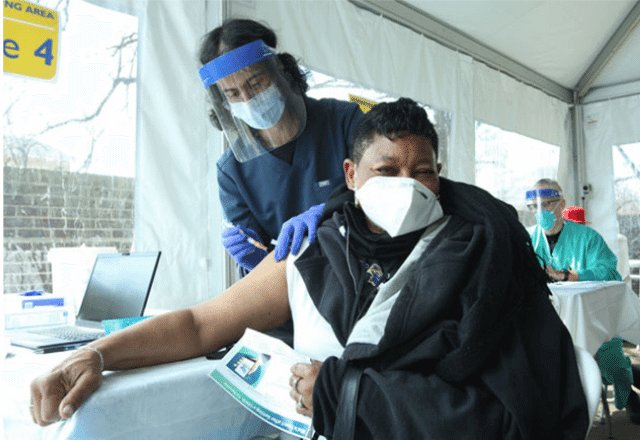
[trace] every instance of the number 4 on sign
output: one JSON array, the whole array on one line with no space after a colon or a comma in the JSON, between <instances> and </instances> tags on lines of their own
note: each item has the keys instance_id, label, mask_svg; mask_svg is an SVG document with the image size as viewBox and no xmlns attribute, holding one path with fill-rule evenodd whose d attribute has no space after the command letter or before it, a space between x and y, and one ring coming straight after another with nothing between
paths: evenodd
<instances>
[{"instance_id":1,"label":"number 4 on sign","mask_svg":"<svg viewBox=\"0 0 640 440\"><path fill-rule=\"evenodd\" d=\"M53 54L52 39L47 39L41 46L37 48L34 54L36 57L40 57L44 59L47 66L50 66L54 57Z\"/></svg>"},{"instance_id":2,"label":"number 4 on sign","mask_svg":"<svg viewBox=\"0 0 640 440\"><path fill-rule=\"evenodd\" d=\"M57 72L57 66L59 34L59 17L56 11L22 0L6 0L2 3L4 8L3 23L3 68L4 72L48 80L54 79Z\"/></svg>"}]
</instances>

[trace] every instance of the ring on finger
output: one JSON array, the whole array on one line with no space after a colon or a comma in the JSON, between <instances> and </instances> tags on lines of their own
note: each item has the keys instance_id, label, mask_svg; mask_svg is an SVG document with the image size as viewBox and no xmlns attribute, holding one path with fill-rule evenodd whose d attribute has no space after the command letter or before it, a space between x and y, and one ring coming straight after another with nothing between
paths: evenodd
<instances>
[{"instance_id":1,"label":"ring on finger","mask_svg":"<svg viewBox=\"0 0 640 440\"><path fill-rule=\"evenodd\" d=\"M297 376L296 377L293 382L292 388L297 392L299 392L297 387L298 383L301 379L301 377Z\"/></svg>"},{"instance_id":2,"label":"ring on finger","mask_svg":"<svg viewBox=\"0 0 640 440\"><path fill-rule=\"evenodd\" d=\"M298 399L297 404L298 408L303 409L307 409L307 408L302 401L303 396L301 394L300 397Z\"/></svg>"}]
</instances>

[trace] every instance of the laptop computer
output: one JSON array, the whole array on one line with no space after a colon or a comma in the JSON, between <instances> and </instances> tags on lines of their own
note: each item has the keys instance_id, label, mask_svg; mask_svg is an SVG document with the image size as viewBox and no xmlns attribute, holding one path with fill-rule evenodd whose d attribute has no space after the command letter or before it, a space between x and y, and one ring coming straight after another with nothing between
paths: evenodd
<instances>
[{"instance_id":1,"label":"laptop computer","mask_svg":"<svg viewBox=\"0 0 640 440\"><path fill-rule=\"evenodd\" d=\"M75 349L105 335L102 325L102 320L141 316L146 305L161 253L159 250L151 252L115 253L99 254L96 258L81 305L78 311L74 325L36 328L9 334L12 345L29 348L40 353L45 353Z\"/></svg>"}]
</instances>

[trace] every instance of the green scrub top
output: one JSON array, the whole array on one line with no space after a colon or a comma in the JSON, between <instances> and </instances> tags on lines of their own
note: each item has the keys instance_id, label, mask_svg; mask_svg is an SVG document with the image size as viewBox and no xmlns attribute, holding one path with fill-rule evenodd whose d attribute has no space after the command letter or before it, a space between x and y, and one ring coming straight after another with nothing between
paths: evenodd
<instances>
[{"instance_id":1,"label":"green scrub top","mask_svg":"<svg viewBox=\"0 0 640 440\"><path fill-rule=\"evenodd\" d=\"M615 255L610 249L601 235L593 229L587 226L569 221L566 221L551 255L549 248L549 244L542 228L538 225L529 229L534 249L542 264L550 265L557 270L571 269L578 273L579 281L608 281L615 280L620 281L621 277L617 270L617 259Z\"/></svg>"}]
</instances>

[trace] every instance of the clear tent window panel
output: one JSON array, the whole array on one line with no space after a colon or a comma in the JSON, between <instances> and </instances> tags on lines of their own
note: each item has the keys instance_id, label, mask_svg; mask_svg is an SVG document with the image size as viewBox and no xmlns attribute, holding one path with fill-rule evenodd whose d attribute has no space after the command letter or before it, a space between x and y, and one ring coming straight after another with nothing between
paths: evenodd
<instances>
[{"instance_id":1,"label":"clear tent window panel","mask_svg":"<svg viewBox=\"0 0 640 440\"><path fill-rule=\"evenodd\" d=\"M540 178L557 179L560 150L558 146L540 141L481 122L476 122L476 138L475 142L476 166L476 185L486 190L496 197L512 205L517 209L521 222L527 226L533 225L535 221L532 214L527 211L525 200L526 191Z\"/></svg>"},{"instance_id":2,"label":"clear tent window panel","mask_svg":"<svg viewBox=\"0 0 640 440\"><path fill-rule=\"evenodd\" d=\"M3 82L3 132L4 244L3 253L4 275L4 293L17 293L28 290L52 290L51 267L46 256L50 249L65 247L112 247L119 251L131 250L133 238L136 112L136 90L138 27L137 17L103 8L80 0L59 1L45 0L36 3L58 11L60 22L58 71L55 80L45 81L5 74Z\"/></svg>"}]
</instances>

